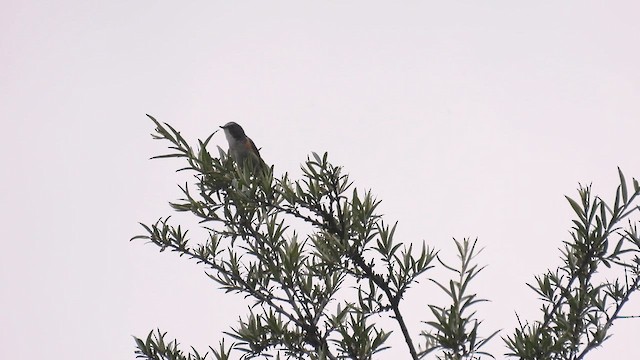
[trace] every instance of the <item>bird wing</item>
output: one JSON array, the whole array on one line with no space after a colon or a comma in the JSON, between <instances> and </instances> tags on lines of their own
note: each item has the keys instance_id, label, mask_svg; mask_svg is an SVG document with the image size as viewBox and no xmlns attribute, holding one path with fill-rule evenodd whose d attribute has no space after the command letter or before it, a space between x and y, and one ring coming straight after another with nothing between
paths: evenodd
<instances>
[{"instance_id":1,"label":"bird wing","mask_svg":"<svg viewBox=\"0 0 640 360\"><path fill-rule=\"evenodd\" d=\"M255 144L251 139L247 137L244 146L245 144L246 149L253 153L260 159L261 159L260 153Z\"/></svg>"}]
</instances>

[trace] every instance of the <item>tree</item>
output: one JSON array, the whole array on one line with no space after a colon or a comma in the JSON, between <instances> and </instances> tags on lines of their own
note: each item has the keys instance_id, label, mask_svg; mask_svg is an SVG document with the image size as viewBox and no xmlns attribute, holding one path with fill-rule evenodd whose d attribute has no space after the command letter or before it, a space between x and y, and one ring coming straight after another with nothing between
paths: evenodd
<instances>
[{"instance_id":1,"label":"tree","mask_svg":"<svg viewBox=\"0 0 640 360\"><path fill-rule=\"evenodd\" d=\"M194 172L195 186L180 186L184 197L170 204L175 211L191 213L199 219L208 233L208 239L192 244L187 237L188 231L171 223L169 216L149 225L141 224L146 232L133 238L148 240L163 250L169 249L203 264L209 277L227 292L240 293L253 300L253 305L244 319L225 334L234 340L230 346L222 340L217 348L209 348L214 359L245 358L268 356L303 359L369 359L386 348L385 343L392 330L372 321L372 315L387 315L396 322L411 359L425 358L430 354L442 359L468 359L493 356L481 350L498 332L481 335L481 321L476 316L476 305L485 300L470 291L470 283L482 270L474 259L479 252L476 240L455 240L459 263L453 264L441 258L437 250L424 243L418 247L403 244L394 239L396 224L390 225L375 211L380 203L370 192L357 191L341 167L330 164L327 155L312 154L302 166L303 178L295 181L286 174L276 178L273 167L255 171L253 167L236 164L218 147L219 157L212 157L207 148L211 135L194 148L172 127L149 116L156 125L154 138L170 142L171 153L154 158L179 158L187 161L183 170ZM571 240L566 242L562 251L562 265L536 278L530 286L543 301L541 319L523 323L503 340L511 356L526 359L580 359L608 338L607 332L640 283L640 239L631 216L640 209L635 203L640 193L639 183L633 179L633 191L629 191L624 175L619 171L620 181L612 207L592 194L589 186L579 188L579 201L567 198L576 215ZM434 318L423 321L424 329L417 337L408 329L400 305L407 290L434 268L443 268L453 275L445 284L430 278L446 295L450 302L447 306L428 305ZM177 340L167 341L164 331L150 331L146 338L135 338L138 359L201 359L207 357L193 349L188 354L179 348ZM303 236L292 226L305 222L311 230ZM598 276L603 267L616 276L611 281ZM626 218L629 224L623 228L621 224Z\"/></svg>"}]
</instances>

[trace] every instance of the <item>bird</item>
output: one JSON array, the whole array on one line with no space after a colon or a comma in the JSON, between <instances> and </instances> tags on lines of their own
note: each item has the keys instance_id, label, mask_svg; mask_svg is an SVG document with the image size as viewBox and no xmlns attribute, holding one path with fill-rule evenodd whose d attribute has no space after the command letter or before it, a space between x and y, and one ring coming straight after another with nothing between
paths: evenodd
<instances>
[{"instance_id":1,"label":"bird","mask_svg":"<svg viewBox=\"0 0 640 360\"><path fill-rule=\"evenodd\" d=\"M228 153L233 160L239 165L245 165L245 163L250 163L253 169L256 170L261 168L265 165L254 142L248 137L246 135L242 127L238 124L234 122L229 122L224 125L219 127L224 130L225 136L229 144L229 148Z\"/></svg>"}]
</instances>

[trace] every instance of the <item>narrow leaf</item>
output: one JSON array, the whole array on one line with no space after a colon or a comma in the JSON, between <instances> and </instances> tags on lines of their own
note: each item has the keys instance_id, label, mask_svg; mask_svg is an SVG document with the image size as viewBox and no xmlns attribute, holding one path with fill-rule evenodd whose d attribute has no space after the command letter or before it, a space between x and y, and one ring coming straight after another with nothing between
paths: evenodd
<instances>
[{"instance_id":1,"label":"narrow leaf","mask_svg":"<svg viewBox=\"0 0 640 360\"><path fill-rule=\"evenodd\" d=\"M621 188L622 192L622 197L625 204L629 203L628 202L628 196L627 192L626 181L622 172L620 168L618 166L618 171L620 179Z\"/></svg>"}]
</instances>

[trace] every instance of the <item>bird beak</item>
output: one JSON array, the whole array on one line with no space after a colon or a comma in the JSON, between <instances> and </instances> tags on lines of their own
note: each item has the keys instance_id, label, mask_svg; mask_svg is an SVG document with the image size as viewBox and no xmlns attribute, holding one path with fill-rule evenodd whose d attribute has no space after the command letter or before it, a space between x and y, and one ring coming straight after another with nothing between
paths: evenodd
<instances>
[{"instance_id":1,"label":"bird beak","mask_svg":"<svg viewBox=\"0 0 640 360\"><path fill-rule=\"evenodd\" d=\"M222 126L219 126L219 128L224 129L226 127Z\"/></svg>"}]
</instances>

